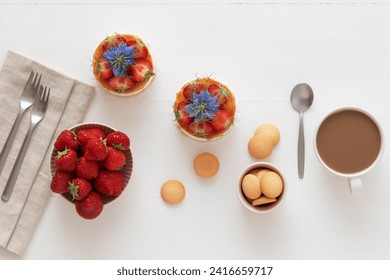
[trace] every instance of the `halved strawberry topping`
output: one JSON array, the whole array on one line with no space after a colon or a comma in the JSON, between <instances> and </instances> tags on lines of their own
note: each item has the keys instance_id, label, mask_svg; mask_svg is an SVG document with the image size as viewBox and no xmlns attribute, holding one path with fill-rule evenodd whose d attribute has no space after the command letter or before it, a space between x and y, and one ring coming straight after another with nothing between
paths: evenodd
<instances>
[{"instance_id":1,"label":"halved strawberry topping","mask_svg":"<svg viewBox=\"0 0 390 280\"><path fill-rule=\"evenodd\" d=\"M126 44L127 42L127 40L123 37L119 35L118 36L117 34L113 40L114 45L118 47L121 43Z\"/></svg>"},{"instance_id":2,"label":"halved strawberry topping","mask_svg":"<svg viewBox=\"0 0 390 280\"><path fill-rule=\"evenodd\" d=\"M176 110L175 111L176 119L180 125L185 126L189 124L193 121L193 118L190 117L188 111L185 106L189 104L189 102L188 101L184 101L180 103L179 103Z\"/></svg>"},{"instance_id":3,"label":"halved strawberry topping","mask_svg":"<svg viewBox=\"0 0 390 280\"><path fill-rule=\"evenodd\" d=\"M148 78L149 77L154 75L152 63L149 60L145 59L134 59L136 64L129 67L129 70L130 74L136 82L140 82Z\"/></svg>"},{"instance_id":4,"label":"halved strawberry topping","mask_svg":"<svg viewBox=\"0 0 390 280\"><path fill-rule=\"evenodd\" d=\"M125 92L125 91L133 86L134 86L134 82L128 77L124 76L118 76L110 79L109 82L110 86L119 92Z\"/></svg>"},{"instance_id":5,"label":"halved strawberry topping","mask_svg":"<svg viewBox=\"0 0 390 280\"><path fill-rule=\"evenodd\" d=\"M213 131L213 127L211 123L207 121L203 121L198 123L193 122L190 124L189 129L194 135L202 137L207 137Z\"/></svg>"},{"instance_id":6,"label":"halved strawberry topping","mask_svg":"<svg viewBox=\"0 0 390 280\"><path fill-rule=\"evenodd\" d=\"M220 86L218 84L214 83L208 86L208 90L211 96L215 96L219 94L221 92L220 90Z\"/></svg>"},{"instance_id":7,"label":"halved strawberry topping","mask_svg":"<svg viewBox=\"0 0 390 280\"><path fill-rule=\"evenodd\" d=\"M227 103L229 97L229 93L228 92L223 86L213 83L214 84L209 85L208 90L209 91L211 96L217 96L217 101L221 107Z\"/></svg>"},{"instance_id":8,"label":"halved strawberry topping","mask_svg":"<svg viewBox=\"0 0 390 280\"><path fill-rule=\"evenodd\" d=\"M135 58L147 58L148 56L148 50L142 42L138 40L129 40L128 42L127 40L127 45L133 47L133 50L137 53L132 57Z\"/></svg>"},{"instance_id":9,"label":"halved strawberry topping","mask_svg":"<svg viewBox=\"0 0 390 280\"><path fill-rule=\"evenodd\" d=\"M198 83L195 88L195 92L198 94L203 90L205 89L205 85L204 84L200 84Z\"/></svg>"},{"instance_id":10,"label":"halved strawberry topping","mask_svg":"<svg viewBox=\"0 0 390 280\"><path fill-rule=\"evenodd\" d=\"M104 52L110 49L115 46L118 47L121 43L126 44L127 42L125 38L118 34L114 34L116 35L109 36L103 41L101 45L102 47L103 52Z\"/></svg>"},{"instance_id":11,"label":"halved strawberry topping","mask_svg":"<svg viewBox=\"0 0 390 280\"><path fill-rule=\"evenodd\" d=\"M213 119L212 120L212 124L214 128L216 131L220 131L224 130L228 128L232 125L232 115L231 111L224 109L215 113L215 115Z\"/></svg>"},{"instance_id":12,"label":"halved strawberry topping","mask_svg":"<svg viewBox=\"0 0 390 280\"><path fill-rule=\"evenodd\" d=\"M193 94L195 91L195 87L196 85L191 83L186 86L185 87L183 90L183 96L187 99L191 98Z\"/></svg>"},{"instance_id":13,"label":"halved strawberry topping","mask_svg":"<svg viewBox=\"0 0 390 280\"><path fill-rule=\"evenodd\" d=\"M102 78L106 80L110 79L113 75L113 71L108 62L104 57L101 57L97 62L97 67L98 75Z\"/></svg>"},{"instance_id":14,"label":"halved strawberry topping","mask_svg":"<svg viewBox=\"0 0 390 280\"><path fill-rule=\"evenodd\" d=\"M112 46L111 45L109 41L105 41L101 44L102 50L104 52L108 50L111 49Z\"/></svg>"},{"instance_id":15,"label":"halved strawberry topping","mask_svg":"<svg viewBox=\"0 0 390 280\"><path fill-rule=\"evenodd\" d=\"M203 84L201 84L196 81L194 81L185 86L185 87L183 90L183 94L186 99L192 98L194 92L198 94L203 90L205 89L205 85Z\"/></svg>"}]
</instances>

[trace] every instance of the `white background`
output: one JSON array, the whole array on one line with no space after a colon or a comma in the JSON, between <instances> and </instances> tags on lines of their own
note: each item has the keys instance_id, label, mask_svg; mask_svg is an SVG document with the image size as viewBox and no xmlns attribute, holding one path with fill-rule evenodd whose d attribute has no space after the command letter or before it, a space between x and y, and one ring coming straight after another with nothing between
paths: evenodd
<instances>
[{"instance_id":1,"label":"white background","mask_svg":"<svg viewBox=\"0 0 390 280\"><path fill-rule=\"evenodd\" d=\"M118 98L98 90L84 120L102 122L128 133L131 139L134 162L133 176L123 195L105 208L101 216L92 222L79 218L72 205L59 196L53 194L28 248L21 258L0 248L0 259L341 259L390 259L390 204L389 141L381 162L373 171L363 177L365 187L361 197L353 197L349 192L346 180L332 175L320 165L313 151L313 135L322 118L330 111L342 106L358 106L372 113L382 125L386 138L390 138L390 32L390 4L359 1L344 3L333 1L321 4L282 2L265 4L253 1L222 3L209 1L178 3L147 2L135 4L108 4L98 0L94 3L0 1L0 63L4 61L7 50L12 50L36 60L56 70L87 83L95 84L91 73L91 56L98 43L106 36L116 32L137 33L151 45L158 66L156 78L149 89L136 98ZM215 144L195 143L184 137L172 123L171 107L176 93L184 83L195 78L195 74L208 75L227 83L235 92L240 104L240 117L233 133ZM279 166L286 178L289 193L283 205L274 212L264 215L251 213L240 204L236 192L236 184L242 170L254 161L247 152L247 143L257 125L271 121L281 130L281 141L266 161ZM304 180L298 178L296 161L298 130L298 115L288 102L294 84L308 82L315 92L314 104L305 115L306 165ZM198 178L191 167L194 157L203 150L217 154L220 161L220 172L215 178L207 180ZM160 186L171 177L184 182L188 194L181 204L173 207L166 204L160 199Z\"/></svg>"}]
</instances>

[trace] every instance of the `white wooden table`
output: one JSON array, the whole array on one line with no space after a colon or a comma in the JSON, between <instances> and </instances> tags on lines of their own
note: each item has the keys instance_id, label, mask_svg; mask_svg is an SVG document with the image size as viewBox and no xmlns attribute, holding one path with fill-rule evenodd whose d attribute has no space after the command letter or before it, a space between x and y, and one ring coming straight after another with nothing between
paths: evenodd
<instances>
[{"instance_id":1,"label":"white wooden table","mask_svg":"<svg viewBox=\"0 0 390 280\"><path fill-rule=\"evenodd\" d=\"M40 1L33 3L1 0L0 5L0 64L4 61L7 50L19 52L65 74L90 84L95 84L91 72L91 55L101 39L115 32L136 33L149 42L156 57L158 69L156 79L148 90L137 98L118 98L98 91L85 117L85 121L103 122L127 133L131 137L134 160L134 169L130 184L122 196L106 207L98 219L91 221L81 219L70 204L58 195L53 194L25 255L20 258L0 248L0 259L318 259L390 259L390 157L388 147L379 165L363 178L365 186L362 196L354 198L349 192L346 180L332 175L321 166L313 151L313 134L320 121L329 111L342 106L358 106L372 113L382 125L387 140L390 136L390 16L390 4L382 3L371 4L366 2L318 4L299 3L257 4L253 1L242 3L201 2L180 4L168 3L108 4L96 0L95 4ZM239 100L240 116L234 132L217 144L194 143L181 135L172 123L171 108L175 94L184 83L195 78L196 74L213 76L231 86ZM286 177L289 190L284 205L268 215L255 215L241 205L236 194L236 184L241 171L254 161L247 152L247 142L257 126L267 121L276 124L281 132L281 141L266 161L277 165ZM298 115L289 104L290 90L299 82L308 82L316 94L312 108L305 114L306 166L304 179L298 179L297 162ZM207 150L217 155L220 161L220 172L215 178L208 180L197 178L191 166L196 154ZM188 194L180 205L171 208L160 199L160 186L171 177L184 182Z\"/></svg>"}]
</instances>

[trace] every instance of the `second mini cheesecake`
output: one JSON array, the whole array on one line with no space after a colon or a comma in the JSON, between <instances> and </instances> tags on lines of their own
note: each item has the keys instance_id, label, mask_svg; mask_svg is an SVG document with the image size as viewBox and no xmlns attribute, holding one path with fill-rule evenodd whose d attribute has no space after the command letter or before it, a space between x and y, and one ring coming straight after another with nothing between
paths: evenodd
<instances>
[{"instance_id":1,"label":"second mini cheesecake","mask_svg":"<svg viewBox=\"0 0 390 280\"><path fill-rule=\"evenodd\" d=\"M176 98L173 107L176 121L179 128L185 134L190 137L197 140L206 141L216 139L223 136L230 130L234 123L236 118L236 101L233 93L227 86L216 80L209 78L199 78L185 84L176 95Z\"/></svg>"}]
</instances>

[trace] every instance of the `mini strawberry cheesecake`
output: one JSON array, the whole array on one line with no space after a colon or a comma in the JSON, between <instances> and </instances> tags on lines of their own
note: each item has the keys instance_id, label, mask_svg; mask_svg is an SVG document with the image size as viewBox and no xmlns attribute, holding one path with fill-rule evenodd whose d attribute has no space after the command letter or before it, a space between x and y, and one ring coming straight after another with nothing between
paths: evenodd
<instances>
[{"instance_id":1,"label":"mini strawberry cheesecake","mask_svg":"<svg viewBox=\"0 0 390 280\"><path fill-rule=\"evenodd\" d=\"M149 49L144 41L136 35L122 34L115 34L103 40L96 49L93 58L93 73L99 85L107 91L115 95L127 96L136 94L145 89L151 82L155 73L154 63Z\"/></svg>"},{"instance_id":2,"label":"mini strawberry cheesecake","mask_svg":"<svg viewBox=\"0 0 390 280\"><path fill-rule=\"evenodd\" d=\"M173 108L175 116L179 129L187 135L196 140L207 141L218 138L226 134L231 128L235 121L236 105L235 97L228 87L221 83L210 78L200 78L185 84L176 95L176 99Z\"/></svg>"}]
</instances>

